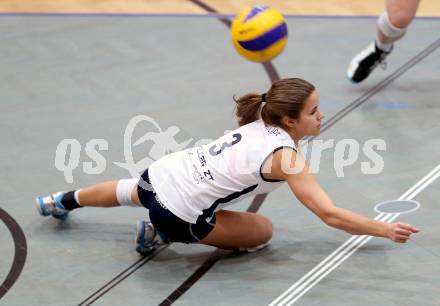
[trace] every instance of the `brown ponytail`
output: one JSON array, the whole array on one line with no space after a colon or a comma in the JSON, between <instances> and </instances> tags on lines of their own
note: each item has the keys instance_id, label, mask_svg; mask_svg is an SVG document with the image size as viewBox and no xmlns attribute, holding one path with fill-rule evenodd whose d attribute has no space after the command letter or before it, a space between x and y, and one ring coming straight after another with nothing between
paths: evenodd
<instances>
[{"instance_id":1,"label":"brown ponytail","mask_svg":"<svg viewBox=\"0 0 440 306\"><path fill-rule=\"evenodd\" d=\"M287 116L294 119L298 118L304 103L310 95L316 89L311 83L299 78L290 78L275 81L265 96L265 104L261 111L261 119L267 124L282 127L281 118ZM259 111L263 101L262 95L254 93L249 94L234 100L237 104L236 114L240 126L253 122L259 118Z\"/></svg>"},{"instance_id":2,"label":"brown ponytail","mask_svg":"<svg viewBox=\"0 0 440 306\"><path fill-rule=\"evenodd\" d=\"M259 111L262 104L262 96L256 93L249 93L237 99L235 96L233 98L237 105L236 111L236 115L238 118L239 127L240 126L253 122L259 118Z\"/></svg>"}]
</instances>

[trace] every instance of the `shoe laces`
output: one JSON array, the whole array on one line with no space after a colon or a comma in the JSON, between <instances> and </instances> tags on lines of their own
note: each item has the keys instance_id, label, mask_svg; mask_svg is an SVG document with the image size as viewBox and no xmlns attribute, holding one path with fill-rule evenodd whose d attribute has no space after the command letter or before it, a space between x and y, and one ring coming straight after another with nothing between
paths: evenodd
<instances>
[{"instance_id":1,"label":"shoe laces","mask_svg":"<svg viewBox=\"0 0 440 306\"><path fill-rule=\"evenodd\" d=\"M379 61L379 62L381 69L386 70L387 68L387 63L386 58L387 54L383 53L384 54L381 54Z\"/></svg>"}]
</instances>

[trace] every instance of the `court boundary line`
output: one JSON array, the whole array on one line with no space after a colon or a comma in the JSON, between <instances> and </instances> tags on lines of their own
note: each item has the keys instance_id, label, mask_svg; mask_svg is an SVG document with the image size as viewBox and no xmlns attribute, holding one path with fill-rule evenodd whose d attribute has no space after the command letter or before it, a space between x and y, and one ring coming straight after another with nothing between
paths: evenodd
<instances>
[{"instance_id":1,"label":"court boundary line","mask_svg":"<svg viewBox=\"0 0 440 306\"><path fill-rule=\"evenodd\" d=\"M0 286L0 301L12 287L18 279L23 269L26 262L27 254L27 244L26 237L22 229L16 220L3 209L0 206L0 219L5 225L9 231L12 237L14 244L14 256L12 264L10 269L6 277Z\"/></svg>"},{"instance_id":2,"label":"court boundary line","mask_svg":"<svg viewBox=\"0 0 440 306\"><path fill-rule=\"evenodd\" d=\"M365 244L375 236L359 235L354 235L336 250L328 256L299 280L286 290L282 294L269 304L269 306L291 306L325 277L328 275ZM440 165L438 165L421 179L414 184L397 199L400 200L411 200L415 197L427 187L433 183L440 175ZM375 219L389 223L393 221L401 215L401 213L380 213ZM350 249L346 255L345 250Z\"/></svg>"},{"instance_id":3,"label":"court boundary line","mask_svg":"<svg viewBox=\"0 0 440 306\"><path fill-rule=\"evenodd\" d=\"M96 301L109 291L121 282L127 278L152 259L166 249L170 245L162 245L152 253L147 256L141 258L117 275L112 279L97 290L77 305L80 306L86 305L84 306L90 305Z\"/></svg>"}]
</instances>

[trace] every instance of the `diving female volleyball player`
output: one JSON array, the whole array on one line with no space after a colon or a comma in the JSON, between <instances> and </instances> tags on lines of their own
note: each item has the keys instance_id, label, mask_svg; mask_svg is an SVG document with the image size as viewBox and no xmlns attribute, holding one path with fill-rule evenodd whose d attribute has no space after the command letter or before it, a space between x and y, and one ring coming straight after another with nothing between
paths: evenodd
<instances>
[{"instance_id":1,"label":"diving female volleyball player","mask_svg":"<svg viewBox=\"0 0 440 306\"><path fill-rule=\"evenodd\" d=\"M71 210L86 206L102 207L131 206L145 206L149 211L150 222L138 221L136 235L137 251L142 254L148 253L159 244L168 242L201 243L225 249L257 249L267 245L272 236L272 224L269 219L256 213L228 211L225 207L248 196L267 193L287 182L295 196L309 209L328 225L354 234L362 234L388 238L399 243L404 243L418 230L410 225L401 223L387 223L367 218L342 208L336 207L312 175L303 157L297 150L299 141L305 136L319 134L323 115L319 109L318 95L313 85L299 78L276 80L266 94L250 93L236 100L238 118L240 127L208 144L169 154L156 161L139 178L110 181L89 187L68 192L59 192L35 199L40 215L64 219Z\"/></svg>"}]
</instances>

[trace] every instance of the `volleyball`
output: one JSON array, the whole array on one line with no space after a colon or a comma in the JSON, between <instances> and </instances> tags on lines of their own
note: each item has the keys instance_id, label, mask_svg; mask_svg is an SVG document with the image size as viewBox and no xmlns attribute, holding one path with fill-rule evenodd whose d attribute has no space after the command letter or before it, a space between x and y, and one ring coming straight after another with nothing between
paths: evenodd
<instances>
[{"instance_id":1,"label":"volleyball","mask_svg":"<svg viewBox=\"0 0 440 306\"><path fill-rule=\"evenodd\" d=\"M266 6L256 6L252 7L247 7L236 16L231 25L231 35L234 47L240 55L251 61L260 62L264 62L269 61L279 55L286 46L288 38L287 26L281 13L274 9Z\"/></svg>"}]
</instances>

